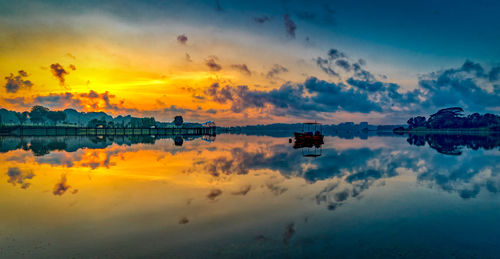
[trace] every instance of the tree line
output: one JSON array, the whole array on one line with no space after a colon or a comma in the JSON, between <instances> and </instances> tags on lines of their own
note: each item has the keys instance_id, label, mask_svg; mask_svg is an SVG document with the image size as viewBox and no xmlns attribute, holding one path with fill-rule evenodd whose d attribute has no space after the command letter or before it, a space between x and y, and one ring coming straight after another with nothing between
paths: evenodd
<instances>
[{"instance_id":1,"label":"tree line","mask_svg":"<svg viewBox=\"0 0 500 259\"><path fill-rule=\"evenodd\" d=\"M32 124L47 125L57 125L58 122L72 124L67 121L67 115L65 111L51 111L49 108L38 105L32 107L29 111L19 112L12 111L19 121L20 125L24 125L29 120ZM159 122L153 117L147 117L141 118L128 116L118 120L114 119L109 116L107 120L105 115L101 119L95 118L87 122L86 126L90 128L102 127L105 128L148 128L155 127L164 123ZM176 116L172 122L175 126L179 127L183 125L184 123L182 116ZM85 114L79 113L79 116ZM0 118L0 122L2 122L1 117Z\"/></svg>"},{"instance_id":2,"label":"tree line","mask_svg":"<svg viewBox=\"0 0 500 259\"><path fill-rule=\"evenodd\" d=\"M457 107L450 107L452 108L441 109L437 113L433 114L427 119L423 116L418 116L410 118L407 122L408 125L408 129L415 129L419 128L428 129L474 129L481 128L500 129L500 116L488 113L482 115L478 113L475 113L465 116L463 108Z\"/></svg>"}]
</instances>

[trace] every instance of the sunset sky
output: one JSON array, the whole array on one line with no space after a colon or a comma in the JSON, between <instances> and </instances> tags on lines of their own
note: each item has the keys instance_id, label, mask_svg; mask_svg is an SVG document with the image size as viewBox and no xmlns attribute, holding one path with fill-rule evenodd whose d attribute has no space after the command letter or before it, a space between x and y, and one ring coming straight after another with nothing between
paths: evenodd
<instances>
[{"instance_id":1,"label":"sunset sky","mask_svg":"<svg viewBox=\"0 0 500 259\"><path fill-rule=\"evenodd\" d=\"M305 121L315 119L328 124L346 121L378 123L405 123L409 116L430 114L441 108L460 105L468 112L500 112L500 2L491 0L462 1L275 1L88 1L0 1L0 73L2 77L0 107L24 112L36 103L56 110L70 108L85 111L103 111L113 115L153 116L159 121L171 121L175 115L183 115L185 121L214 121L221 126Z\"/></svg>"}]
</instances>

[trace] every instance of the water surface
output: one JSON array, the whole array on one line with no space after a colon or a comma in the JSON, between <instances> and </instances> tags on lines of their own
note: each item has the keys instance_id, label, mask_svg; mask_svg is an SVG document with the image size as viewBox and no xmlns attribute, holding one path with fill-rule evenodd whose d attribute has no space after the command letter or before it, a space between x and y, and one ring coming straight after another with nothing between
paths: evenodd
<instances>
[{"instance_id":1,"label":"water surface","mask_svg":"<svg viewBox=\"0 0 500 259\"><path fill-rule=\"evenodd\" d=\"M213 138L193 138L189 139L142 137L59 137L31 138L3 137L0 141L0 203L3 208L0 214L0 257L51 258L71 258L108 257L115 258L186 257L190 258L251 257L365 257L369 258L406 257L414 258L447 257L497 257L500 252L500 194L500 151L497 136L451 136L443 135L421 136L327 136L321 150L307 149L294 149L285 135L260 136L223 134ZM311 152L320 152L318 157L304 157Z\"/></svg>"}]
</instances>

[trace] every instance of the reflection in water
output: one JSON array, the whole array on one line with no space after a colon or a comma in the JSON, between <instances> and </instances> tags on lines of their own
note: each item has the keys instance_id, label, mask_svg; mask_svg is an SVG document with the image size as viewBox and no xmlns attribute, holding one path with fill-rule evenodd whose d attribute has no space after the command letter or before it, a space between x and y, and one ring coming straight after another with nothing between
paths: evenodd
<instances>
[{"instance_id":1,"label":"reflection in water","mask_svg":"<svg viewBox=\"0 0 500 259\"><path fill-rule=\"evenodd\" d=\"M0 138L0 200L5 212L0 218L0 257L19 257L22 250L25 257L93 257L106 255L114 257L259 257L263 255L309 257L332 255L344 256L392 257L402 254L408 257L448 257L457 252L466 256L488 257L500 251L492 246L484 247L500 229L498 222L500 203L496 194L500 189L499 143L497 136L412 135L407 138L401 137L357 137L346 139L340 136L327 137L321 146L322 156L315 159L304 157L301 149L294 149L288 142L288 137L229 135L219 135L216 139L189 139L177 136L161 139L147 136L125 137L96 137ZM459 229L465 235L456 233L456 228L465 218L468 222ZM481 239L474 235L475 229L482 229ZM468 242L470 249L466 250L458 244ZM431 148L416 147L427 143ZM472 220L480 214L481 220Z\"/></svg>"},{"instance_id":2,"label":"reflection in water","mask_svg":"<svg viewBox=\"0 0 500 259\"><path fill-rule=\"evenodd\" d=\"M430 147L443 154L452 155L461 155L463 146L464 147L475 150L482 148L488 150L490 150L500 146L500 134L496 133L484 135L473 135L469 134L465 135L453 134L428 134L420 135L410 134L407 140L409 144L413 145L422 146L427 142Z\"/></svg>"}]
</instances>

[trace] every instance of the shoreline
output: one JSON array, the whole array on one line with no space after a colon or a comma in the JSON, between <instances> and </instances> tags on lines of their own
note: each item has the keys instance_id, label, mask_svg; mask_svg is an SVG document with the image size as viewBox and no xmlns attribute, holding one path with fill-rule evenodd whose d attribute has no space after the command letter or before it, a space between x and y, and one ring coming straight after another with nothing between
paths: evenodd
<instances>
[{"instance_id":1,"label":"shoreline","mask_svg":"<svg viewBox=\"0 0 500 259\"><path fill-rule=\"evenodd\" d=\"M111 135L115 136L124 135L216 135L216 127L192 127L158 128L154 127L146 128L108 128L100 127L94 128L90 127L70 126L22 126L4 126L0 127L0 135L3 136L78 136L101 135Z\"/></svg>"},{"instance_id":2,"label":"shoreline","mask_svg":"<svg viewBox=\"0 0 500 259\"><path fill-rule=\"evenodd\" d=\"M498 133L500 134L500 130L495 130L487 128L467 129L428 129L416 128L418 129L414 129L394 130L395 135L396 134L405 133L418 135L425 134L437 134L435 133L444 134L453 134L474 135L487 135L491 134Z\"/></svg>"}]
</instances>

